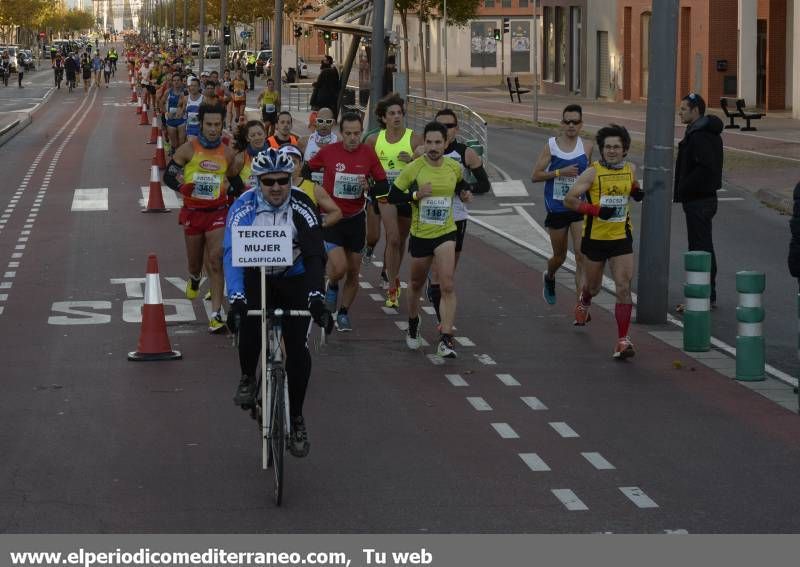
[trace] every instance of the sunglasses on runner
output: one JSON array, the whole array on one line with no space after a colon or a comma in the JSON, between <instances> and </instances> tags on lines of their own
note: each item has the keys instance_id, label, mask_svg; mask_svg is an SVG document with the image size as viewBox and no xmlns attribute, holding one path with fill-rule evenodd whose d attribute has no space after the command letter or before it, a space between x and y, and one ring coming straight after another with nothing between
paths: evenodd
<instances>
[{"instance_id":1,"label":"sunglasses on runner","mask_svg":"<svg viewBox=\"0 0 800 567\"><path fill-rule=\"evenodd\" d=\"M332 119L316 118L316 123L320 125L328 125L333 124L335 120L331 118Z\"/></svg>"},{"instance_id":2,"label":"sunglasses on runner","mask_svg":"<svg viewBox=\"0 0 800 567\"><path fill-rule=\"evenodd\" d=\"M267 187L273 187L276 183L280 185L288 185L290 182L290 176L285 176L287 177L277 178L278 179L264 177L260 178L261 184Z\"/></svg>"},{"instance_id":3,"label":"sunglasses on runner","mask_svg":"<svg viewBox=\"0 0 800 567\"><path fill-rule=\"evenodd\" d=\"M562 120L562 124L567 125L577 125L581 124L582 121L580 120Z\"/></svg>"}]
</instances>

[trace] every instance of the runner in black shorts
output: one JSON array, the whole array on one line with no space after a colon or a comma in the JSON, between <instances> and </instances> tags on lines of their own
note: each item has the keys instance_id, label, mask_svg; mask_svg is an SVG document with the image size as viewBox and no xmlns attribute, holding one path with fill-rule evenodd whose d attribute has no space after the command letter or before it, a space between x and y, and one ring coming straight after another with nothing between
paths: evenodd
<instances>
[{"instance_id":1,"label":"runner in black shorts","mask_svg":"<svg viewBox=\"0 0 800 567\"><path fill-rule=\"evenodd\" d=\"M324 228L323 233L325 242L333 245L342 247L348 252L356 253L360 254L363 249L366 237L365 212L362 212L352 217L344 219L329 227Z\"/></svg>"}]
</instances>

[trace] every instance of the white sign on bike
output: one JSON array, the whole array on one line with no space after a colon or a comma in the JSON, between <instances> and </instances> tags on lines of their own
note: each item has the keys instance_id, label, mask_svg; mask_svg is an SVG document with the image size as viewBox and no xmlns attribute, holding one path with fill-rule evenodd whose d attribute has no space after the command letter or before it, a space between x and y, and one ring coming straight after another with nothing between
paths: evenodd
<instances>
[{"instance_id":1,"label":"white sign on bike","mask_svg":"<svg viewBox=\"0 0 800 567\"><path fill-rule=\"evenodd\" d=\"M238 267L248 267L265 266L272 267L293 266L293 259L292 232L290 227L285 225L266 227L253 226L247 227L236 227L232 229L232 265Z\"/></svg>"}]
</instances>

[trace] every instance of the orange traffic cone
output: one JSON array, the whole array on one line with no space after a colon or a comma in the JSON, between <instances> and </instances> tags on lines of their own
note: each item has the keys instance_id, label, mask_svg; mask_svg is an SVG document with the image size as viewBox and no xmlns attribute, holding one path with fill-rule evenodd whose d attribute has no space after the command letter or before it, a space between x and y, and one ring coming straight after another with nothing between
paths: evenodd
<instances>
[{"instance_id":1,"label":"orange traffic cone","mask_svg":"<svg viewBox=\"0 0 800 567\"><path fill-rule=\"evenodd\" d=\"M147 111L147 105L143 103L142 107L142 111L141 112L139 125L148 125L149 123Z\"/></svg>"},{"instance_id":2,"label":"orange traffic cone","mask_svg":"<svg viewBox=\"0 0 800 567\"><path fill-rule=\"evenodd\" d=\"M182 358L181 352L172 350L167 333L164 308L161 291L158 269L157 258L155 254L150 254L148 258L145 288L145 296L142 311L142 323L140 336L136 352L128 352L128 360L134 361L178 360Z\"/></svg>"},{"instance_id":3,"label":"orange traffic cone","mask_svg":"<svg viewBox=\"0 0 800 567\"><path fill-rule=\"evenodd\" d=\"M141 114L142 110L142 102L141 98L138 102L136 109L136 113L137 115Z\"/></svg>"},{"instance_id":4,"label":"orange traffic cone","mask_svg":"<svg viewBox=\"0 0 800 567\"><path fill-rule=\"evenodd\" d=\"M150 138L147 144L155 144L159 135L159 130L158 126L157 117L154 115L152 119Z\"/></svg>"},{"instance_id":5,"label":"orange traffic cone","mask_svg":"<svg viewBox=\"0 0 800 567\"><path fill-rule=\"evenodd\" d=\"M166 168L165 151L163 145L163 140L162 136L158 135L157 138L156 152L155 153L152 164L158 166L162 170Z\"/></svg>"},{"instance_id":6,"label":"orange traffic cone","mask_svg":"<svg viewBox=\"0 0 800 567\"><path fill-rule=\"evenodd\" d=\"M161 185L159 175L159 170L157 165L152 165L149 187L149 191L147 207L140 212L151 213L157 212L162 213L166 213L170 212L170 209L166 208L164 203Z\"/></svg>"},{"instance_id":7,"label":"orange traffic cone","mask_svg":"<svg viewBox=\"0 0 800 567\"><path fill-rule=\"evenodd\" d=\"M138 102L138 99L135 87L131 83L131 98L129 102L134 103Z\"/></svg>"}]
</instances>

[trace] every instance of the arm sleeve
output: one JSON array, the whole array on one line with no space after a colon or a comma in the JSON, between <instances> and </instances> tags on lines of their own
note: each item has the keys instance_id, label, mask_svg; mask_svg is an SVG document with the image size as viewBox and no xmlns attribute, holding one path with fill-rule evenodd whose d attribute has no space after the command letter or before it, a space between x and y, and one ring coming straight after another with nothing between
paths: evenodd
<instances>
[{"instance_id":1,"label":"arm sleeve","mask_svg":"<svg viewBox=\"0 0 800 567\"><path fill-rule=\"evenodd\" d=\"M488 178L488 176L484 168L483 163L478 167L470 170L478 182L476 184L472 190L474 194L481 194L488 193L491 189L491 184Z\"/></svg>"},{"instance_id":2,"label":"arm sleeve","mask_svg":"<svg viewBox=\"0 0 800 567\"><path fill-rule=\"evenodd\" d=\"M245 190L245 186L243 181L239 175L234 175L236 176L226 178L229 180L230 188L229 192L237 196L241 194Z\"/></svg>"},{"instance_id":3,"label":"arm sleeve","mask_svg":"<svg viewBox=\"0 0 800 567\"><path fill-rule=\"evenodd\" d=\"M167 186L175 191L179 191L180 185L177 175L184 169L173 160L171 160L164 172L163 177L164 182Z\"/></svg>"},{"instance_id":4,"label":"arm sleeve","mask_svg":"<svg viewBox=\"0 0 800 567\"><path fill-rule=\"evenodd\" d=\"M390 188L387 180L384 179L380 181L376 181L371 190L371 195L376 198L385 198L389 194Z\"/></svg>"},{"instance_id":5,"label":"arm sleeve","mask_svg":"<svg viewBox=\"0 0 800 567\"><path fill-rule=\"evenodd\" d=\"M388 202L392 204L397 204L408 203L413 201L413 195L410 191L405 191L399 188L393 183L387 196Z\"/></svg>"},{"instance_id":6,"label":"arm sleeve","mask_svg":"<svg viewBox=\"0 0 800 567\"><path fill-rule=\"evenodd\" d=\"M246 300L244 292L244 268L240 267L234 267L232 264L232 231L236 214L240 207L237 207L235 203L231 208L228 214L224 235L223 244L223 269L225 278L225 282L229 301L232 302L238 299Z\"/></svg>"}]
</instances>

